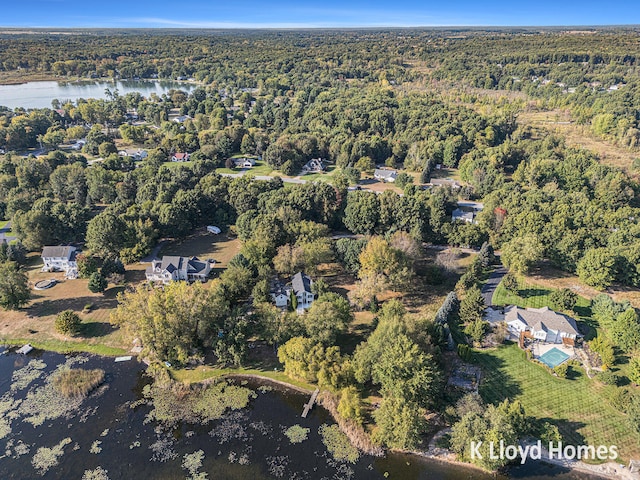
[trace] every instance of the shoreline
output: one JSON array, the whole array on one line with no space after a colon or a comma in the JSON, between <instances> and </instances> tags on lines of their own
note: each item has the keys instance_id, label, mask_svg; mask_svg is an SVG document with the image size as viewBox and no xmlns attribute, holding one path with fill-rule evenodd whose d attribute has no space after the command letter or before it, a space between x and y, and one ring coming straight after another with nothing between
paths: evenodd
<instances>
[{"instance_id":1,"label":"shoreline","mask_svg":"<svg viewBox=\"0 0 640 480\"><path fill-rule=\"evenodd\" d=\"M573 472L584 473L606 479L640 480L640 475L632 473L624 465L613 462L592 465L579 461L544 458L536 461L545 464L563 468ZM427 450L406 450L390 449L389 451L416 456L443 463L471 469L488 474L497 474L471 463L457 460L454 453L447 449L435 447L435 441L441 433L449 430L445 428L440 430L432 437ZM62 342L64 348L46 348L47 342L30 341L21 341L21 339L0 339L0 344L8 347L17 346L22 343L29 343L37 349L63 354L78 353L82 352L109 358L129 353L124 350L110 354L99 353L90 348L84 348L93 345L81 344L76 348L69 348L69 344L76 342ZM251 379L274 384L283 387L288 388L306 395L311 394L312 390L283 381L271 378L260 374L227 372L229 373L222 373L217 377L226 378ZM341 424L331 411L319 401L319 405L326 409L338 424ZM113 347L108 347L101 345L96 345L97 349L104 348L118 350ZM207 379L195 383L206 383Z\"/></svg>"},{"instance_id":2,"label":"shoreline","mask_svg":"<svg viewBox=\"0 0 640 480\"><path fill-rule=\"evenodd\" d=\"M73 77L59 76L48 73L43 73L19 75L14 76L9 75L15 71L3 72L8 75L0 75L0 86L13 86L36 82L48 82L53 81L61 83L99 82L137 81L158 82L171 82L196 86L207 86L202 82L194 80L179 80L167 78L137 78L139 79L127 78L97 77L98 78L84 77Z\"/></svg>"}]
</instances>

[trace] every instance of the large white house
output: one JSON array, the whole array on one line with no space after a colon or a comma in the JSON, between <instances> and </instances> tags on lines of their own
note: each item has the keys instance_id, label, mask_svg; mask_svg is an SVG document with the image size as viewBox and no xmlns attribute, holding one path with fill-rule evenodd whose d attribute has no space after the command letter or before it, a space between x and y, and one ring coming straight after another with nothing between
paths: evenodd
<instances>
[{"instance_id":1,"label":"large white house","mask_svg":"<svg viewBox=\"0 0 640 480\"><path fill-rule=\"evenodd\" d=\"M375 169L374 174L374 178L380 181L387 182L395 182L397 175L397 171L390 169Z\"/></svg>"},{"instance_id":2,"label":"large white house","mask_svg":"<svg viewBox=\"0 0 640 480\"><path fill-rule=\"evenodd\" d=\"M200 260L196 257L166 256L159 260L153 260L151 266L147 267L145 274L148 281L167 284L173 281L206 281L211 269L211 265L213 262Z\"/></svg>"},{"instance_id":3,"label":"large white house","mask_svg":"<svg viewBox=\"0 0 640 480\"><path fill-rule=\"evenodd\" d=\"M125 157L131 157L135 161L139 161L144 159L148 157L148 152L144 150L140 149L123 149L118 152L118 156Z\"/></svg>"},{"instance_id":4,"label":"large white house","mask_svg":"<svg viewBox=\"0 0 640 480\"><path fill-rule=\"evenodd\" d=\"M70 279L74 279L77 278L78 274L76 258L76 248L72 246L44 246L42 253L42 258L44 265L42 269L43 272L50 272L61 271L65 272L65 276Z\"/></svg>"},{"instance_id":5,"label":"large white house","mask_svg":"<svg viewBox=\"0 0 640 480\"><path fill-rule=\"evenodd\" d=\"M569 316L553 311L547 307L539 308L528 308L524 309L516 306L510 306L505 311L505 321L510 332L519 336L523 331L528 336L546 343L553 343L557 344L564 343L572 345L577 338L581 336L575 320Z\"/></svg>"},{"instance_id":6,"label":"large white house","mask_svg":"<svg viewBox=\"0 0 640 480\"><path fill-rule=\"evenodd\" d=\"M287 307L291 300L292 293L296 296L297 302L297 310L307 310L313 303L315 296L312 291L313 280L303 272L299 272L293 276L291 283L286 286L278 285L272 290L271 295L276 306L281 307Z\"/></svg>"}]
</instances>

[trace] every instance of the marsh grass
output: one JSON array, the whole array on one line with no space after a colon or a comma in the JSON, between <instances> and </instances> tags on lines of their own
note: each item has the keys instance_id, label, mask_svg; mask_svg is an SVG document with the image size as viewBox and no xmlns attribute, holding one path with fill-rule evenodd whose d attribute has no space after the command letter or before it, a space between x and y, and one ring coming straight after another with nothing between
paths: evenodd
<instances>
[{"instance_id":1,"label":"marsh grass","mask_svg":"<svg viewBox=\"0 0 640 480\"><path fill-rule=\"evenodd\" d=\"M86 470L82 476L82 480L109 480L108 471L99 466L93 470Z\"/></svg>"},{"instance_id":2,"label":"marsh grass","mask_svg":"<svg viewBox=\"0 0 640 480\"><path fill-rule=\"evenodd\" d=\"M71 398L86 397L89 393L103 382L105 377L105 372L101 369L94 369L90 370L82 369L65 369L56 373L52 380L54 386L64 397Z\"/></svg>"}]
</instances>

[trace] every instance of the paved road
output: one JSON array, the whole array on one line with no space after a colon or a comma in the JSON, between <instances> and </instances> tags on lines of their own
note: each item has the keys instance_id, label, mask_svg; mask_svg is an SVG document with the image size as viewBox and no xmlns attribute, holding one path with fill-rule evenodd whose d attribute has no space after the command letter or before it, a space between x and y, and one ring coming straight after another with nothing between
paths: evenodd
<instances>
[{"instance_id":1,"label":"paved road","mask_svg":"<svg viewBox=\"0 0 640 480\"><path fill-rule=\"evenodd\" d=\"M492 306L492 298L495 291L498 285L501 281L504 276L507 272L507 270L504 266L499 266L492 272L487 281L482 287L481 292L487 306Z\"/></svg>"},{"instance_id":2,"label":"paved road","mask_svg":"<svg viewBox=\"0 0 640 480\"><path fill-rule=\"evenodd\" d=\"M6 223L5 227L1 228L0 231L0 243L2 243L6 241L8 243L17 238L16 236L7 234L11 229L11 223L10 221Z\"/></svg>"}]
</instances>

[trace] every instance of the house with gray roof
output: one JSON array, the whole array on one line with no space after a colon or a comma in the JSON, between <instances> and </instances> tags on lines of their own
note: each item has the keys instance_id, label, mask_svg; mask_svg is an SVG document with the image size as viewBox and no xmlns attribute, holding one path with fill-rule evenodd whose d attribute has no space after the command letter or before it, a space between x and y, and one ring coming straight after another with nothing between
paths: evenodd
<instances>
[{"instance_id":1,"label":"house with gray roof","mask_svg":"<svg viewBox=\"0 0 640 480\"><path fill-rule=\"evenodd\" d=\"M291 300L291 294L295 295L297 300L297 308L299 312L306 310L311 306L315 298L315 296L312 291L313 280L309 276L302 272L298 272L293 277L289 285L284 286L279 283L275 283L271 291L271 296L277 307L284 307L288 306Z\"/></svg>"},{"instance_id":2,"label":"house with gray roof","mask_svg":"<svg viewBox=\"0 0 640 480\"><path fill-rule=\"evenodd\" d=\"M390 169L375 169L374 174L374 178L380 181L387 182L395 182L397 175L397 171Z\"/></svg>"},{"instance_id":3,"label":"house with gray roof","mask_svg":"<svg viewBox=\"0 0 640 480\"><path fill-rule=\"evenodd\" d=\"M568 316L552 310L547 307L537 308L528 308L524 309L517 306L510 306L505 311L505 321L510 332L518 336L524 332L525 336L531 338L548 343L563 344L573 345L578 337L582 336L579 331L577 325L576 320Z\"/></svg>"},{"instance_id":4,"label":"house with gray roof","mask_svg":"<svg viewBox=\"0 0 640 480\"><path fill-rule=\"evenodd\" d=\"M43 266L42 271L45 272L52 272L61 271L65 272L65 277L71 279L77 278L78 274L76 258L77 249L72 246L44 246L42 253Z\"/></svg>"},{"instance_id":5,"label":"house with gray roof","mask_svg":"<svg viewBox=\"0 0 640 480\"><path fill-rule=\"evenodd\" d=\"M145 274L147 281L168 284L174 281L186 281L190 282L197 281L205 282L210 274L211 267L215 262L201 260L196 257L169 256L165 256L161 259L152 260L151 266L147 267Z\"/></svg>"}]
</instances>

